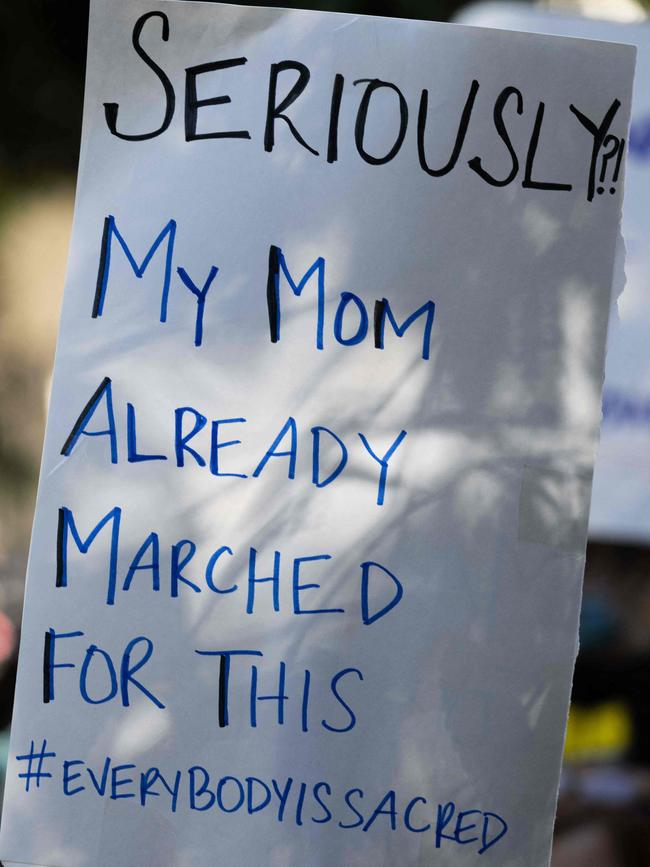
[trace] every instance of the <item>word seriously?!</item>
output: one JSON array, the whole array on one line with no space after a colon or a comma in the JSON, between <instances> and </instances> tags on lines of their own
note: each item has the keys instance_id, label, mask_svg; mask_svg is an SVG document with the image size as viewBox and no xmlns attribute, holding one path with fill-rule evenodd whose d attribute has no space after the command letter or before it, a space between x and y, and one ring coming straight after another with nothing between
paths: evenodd
<instances>
[{"instance_id":1,"label":"word seriously?!","mask_svg":"<svg viewBox=\"0 0 650 867\"><path fill-rule=\"evenodd\" d=\"M350 85L341 73L334 74L327 109L327 139L316 147L313 133L301 128L289 111L308 91L312 72L305 63L287 59L271 64L263 140L265 152L272 152L276 144L277 127L281 124L288 130L296 146L317 158L323 156L331 164L339 160L339 122L342 109L351 98ZM412 110L405 95L395 83L374 76L352 81L353 92L360 92L354 125L354 144L359 155L368 165L379 166L391 162L400 152L407 136ZM495 187L505 187L521 178L520 165L524 163L522 186L527 189L570 191L574 185L565 179L559 180L542 179L535 174L535 162L544 123L546 104L541 100L533 110L534 120L528 122L529 138L525 153L518 153L508 127L526 112L523 93L516 86L507 86L493 97L493 122L510 166L495 173L480 155L473 155L465 164L484 182ZM231 139L250 141L253 137L248 129L207 129L198 119L203 108L226 105L233 100L224 92L205 98L198 97L200 77L220 72L229 80L247 64L248 58L241 56L208 61L185 69L184 96L184 133L186 142ZM134 51L161 83L161 124L155 129L140 131L126 130L119 122L119 103L104 102L105 123L112 135L129 142L147 141L164 134L176 115L176 89L169 75L141 44L142 31L150 20L157 18L162 26L162 40L167 43L172 35L168 16L159 10L142 14L135 24L132 39ZM608 186L611 193L615 193L625 141L609 132L621 102L616 98L595 121L571 103L567 107L567 114L585 133L587 199L592 202L595 192L601 195L605 190L604 177L596 177L605 153L614 168ZM432 178L445 177L459 163L481 88L478 80L472 80L463 105L458 108L459 119L451 152L446 161L436 165L428 153L427 128L440 120L440 105L446 103L436 94L429 109L429 90L422 88L417 107L417 157L421 170ZM369 141L368 120L373 117L378 99L384 104L386 92L392 95L393 107L389 123L395 131L391 144L380 152Z\"/></svg>"},{"instance_id":2,"label":"word seriously?!","mask_svg":"<svg viewBox=\"0 0 650 867\"><path fill-rule=\"evenodd\" d=\"M507 821L495 812L483 809L463 809L452 801L436 803L423 795L405 796L393 789L380 793L370 793L359 787L340 789L326 781L303 781L290 777L263 779L254 775L238 776L211 772L199 763L182 770L168 771L155 767L139 767L131 762L119 762L108 756L97 766L79 758L63 758L49 748L46 739L38 749L33 740L29 752L16 758L26 770L18 774L27 792L34 788L57 786L67 798L100 798L109 801L130 801L135 808L146 808L152 804L171 813L190 811L223 817L239 814L261 821L265 818L299 827L331 824L342 831L355 830L370 834L382 831L430 834L436 849L470 845L479 856L500 842L509 831Z\"/></svg>"}]
</instances>

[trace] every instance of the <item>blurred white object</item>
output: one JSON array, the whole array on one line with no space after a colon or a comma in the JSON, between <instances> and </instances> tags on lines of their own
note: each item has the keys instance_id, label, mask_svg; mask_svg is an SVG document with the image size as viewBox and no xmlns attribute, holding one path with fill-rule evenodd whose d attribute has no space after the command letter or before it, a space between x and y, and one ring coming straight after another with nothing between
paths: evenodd
<instances>
[{"instance_id":1,"label":"blurred white object","mask_svg":"<svg viewBox=\"0 0 650 867\"><path fill-rule=\"evenodd\" d=\"M597 18L629 23L642 21L646 18L646 14L641 4L635 0L547 0L538 5L554 11L567 12L592 18Z\"/></svg>"}]
</instances>

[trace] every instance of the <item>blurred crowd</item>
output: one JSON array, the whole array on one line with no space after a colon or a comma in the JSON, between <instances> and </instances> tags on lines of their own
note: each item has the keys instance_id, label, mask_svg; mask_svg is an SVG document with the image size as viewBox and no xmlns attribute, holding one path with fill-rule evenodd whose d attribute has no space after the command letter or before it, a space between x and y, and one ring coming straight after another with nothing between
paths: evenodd
<instances>
[{"instance_id":1,"label":"blurred crowd","mask_svg":"<svg viewBox=\"0 0 650 867\"><path fill-rule=\"evenodd\" d=\"M575 672L556 827L556 840L553 867L641 867L650 864L650 554L647 548L591 543L588 552L580 632L580 651Z\"/></svg>"}]
</instances>

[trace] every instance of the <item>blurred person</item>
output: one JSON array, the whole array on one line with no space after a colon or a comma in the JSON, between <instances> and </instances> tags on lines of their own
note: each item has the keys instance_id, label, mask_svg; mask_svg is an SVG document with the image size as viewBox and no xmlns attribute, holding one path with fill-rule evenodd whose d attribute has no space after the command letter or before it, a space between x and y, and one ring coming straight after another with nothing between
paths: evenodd
<instances>
[{"instance_id":1,"label":"blurred person","mask_svg":"<svg viewBox=\"0 0 650 867\"><path fill-rule=\"evenodd\" d=\"M17 635L16 630L12 622L4 612L0 609L0 798L4 787L9 745L9 729L11 718L15 681L17 657Z\"/></svg>"}]
</instances>

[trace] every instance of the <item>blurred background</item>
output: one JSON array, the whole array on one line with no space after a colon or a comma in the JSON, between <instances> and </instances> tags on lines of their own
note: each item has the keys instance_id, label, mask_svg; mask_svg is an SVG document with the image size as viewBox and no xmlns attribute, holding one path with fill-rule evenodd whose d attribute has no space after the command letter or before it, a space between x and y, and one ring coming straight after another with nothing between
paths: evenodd
<instances>
[{"instance_id":1,"label":"blurred background","mask_svg":"<svg viewBox=\"0 0 650 867\"><path fill-rule=\"evenodd\" d=\"M637 43L640 48L628 165L624 230L628 254L628 288L619 305L622 322L612 325L606 382L603 439L596 476L581 625L581 647L575 674L552 867L650 867L650 205L650 89L646 84L650 70L650 0L556 0L552 2L466 3L461 0L337 0L251 3L470 23ZM5 117L0 134L0 791L7 751L26 563L73 206L75 176L80 138L88 9L86 0L24 0L0 5L0 66Z\"/></svg>"}]
</instances>

